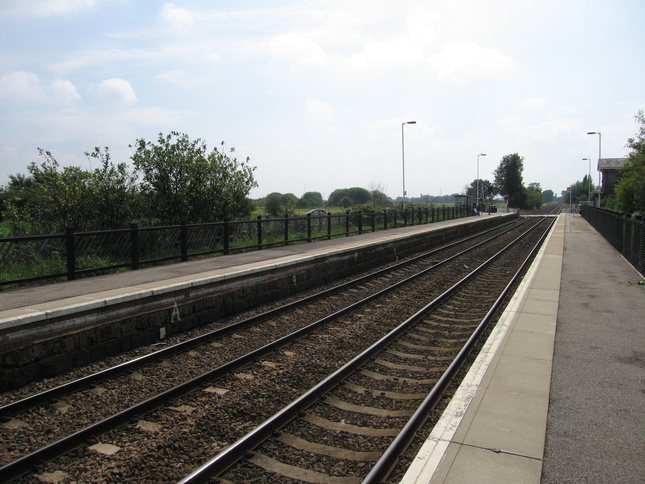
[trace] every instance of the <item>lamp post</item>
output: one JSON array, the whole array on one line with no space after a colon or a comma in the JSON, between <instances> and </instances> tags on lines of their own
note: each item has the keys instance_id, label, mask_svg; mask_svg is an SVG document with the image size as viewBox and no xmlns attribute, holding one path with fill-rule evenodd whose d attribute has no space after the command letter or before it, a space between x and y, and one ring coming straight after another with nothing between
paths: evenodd
<instances>
[{"instance_id":1,"label":"lamp post","mask_svg":"<svg viewBox=\"0 0 645 484\"><path fill-rule=\"evenodd\" d=\"M405 165L404 158L405 160L404 152L405 154L404 145L404 126L407 124L416 124L416 121L402 122L402 177L403 199L403 210L404 212L406 207L405 202L406 193L405 184Z\"/></svg>"},{"instance_id":2,"label":"lamp post","mask_svg":"<svg viewBox=\"0 0 645 484\"><path fill-rule=\"evenodd\" d=\"M591 135L595 135L596 133L599 137L598 148L598 163L599 185L599 189L598 205L599 209L601 206L602 186L602 182L600 166L601 154L601 132L589 132L586 134Z\"/></svg>"},{"instance_id":3,"label":"lamp post","mask_svg":"<svg viewBox=\"0 0 645 484\"><path fill-rule=\"evenodd\" d=\"M589 165L588 170L588 202L591 202L591 186L590 167L591 159L587 158L583 158L582 161L587 160Z\"/></svg>"},{"instance_id":4,"label":"lamp post","mask_svg":"<svg viewBox=\"0 0 645 484\"><path fill-rule=\"evenodd\" d=\"M479 174L479 160L480 156L486 156L486 154L482 153L481 153L477 155L477 166L476 191L476 203L478 210L479 208L479 195L480 197L479 182L480 177Z\"/></svg>"}]
</instances>

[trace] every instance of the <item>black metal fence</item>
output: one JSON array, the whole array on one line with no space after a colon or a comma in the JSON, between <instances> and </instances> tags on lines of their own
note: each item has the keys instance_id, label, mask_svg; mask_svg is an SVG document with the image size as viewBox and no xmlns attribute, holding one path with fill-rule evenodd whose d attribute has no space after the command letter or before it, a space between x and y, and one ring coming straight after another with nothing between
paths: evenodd
<instances>
[{"instance_id":1,"label":"black metal fence","mask_svg":"<svg viewBox=\"0 0 645 484\"><path fill-rule=\"evenodd\" d=\"M364 213L350 213L298 216L278 218L258 218L253 220L152 227L142 227L132 224L129 229L85 232L76 232L71 227L61 234L0 238L0 289L7 289L44 280L59 281L119 271L134 270L143 267L227 254L354 235L405 226L416 225L469 216L471 212L465 207L444 207L429 209Z\"/></svg>"},{"instance_id":2,"label":"black metal fence","mask_svg":"<svg viewBox=\"0 0 645 484\"><path fill-rule=\"evenodd\" d=\"M630 215L611 210L597 208L589 206L581 206L581 215L617 250L642 274L645 274L645 223L641 216L633 218Z\"/></svg>"}]
</instances>

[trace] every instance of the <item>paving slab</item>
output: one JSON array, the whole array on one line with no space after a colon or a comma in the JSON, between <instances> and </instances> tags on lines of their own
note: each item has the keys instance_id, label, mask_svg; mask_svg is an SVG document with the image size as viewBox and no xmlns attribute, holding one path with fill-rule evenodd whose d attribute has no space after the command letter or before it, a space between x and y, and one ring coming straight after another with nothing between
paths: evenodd
<instances>
[{"instance_id":1,"label":"paving slab","mask_svg":"<svg viewBox=\"0 0 645 484\"><path fill-rule=\"evenodd\" d=\"M559 218L550 234L449 405L402 480L401 484L452 483L493 483L505 482L538 483L541 469L551 370L551 360L557 310L560 261L562 256L562 238L556 235L563 231L564 222ZM541 288L532 289L537 280Z\"/></svg>"},{"instance_id":2,"label":"paving slab","mask_svg":"<svg viewBox=\"0 0 645 484\"><path fill-rule=\"evenodd\" d=\"M645 483L645 303L645 288L634 283L643 279L581 216L562 214L537 259L489 340L452 402L401 482L405 484L448 483Z\"/></svg>"}]
</instances>

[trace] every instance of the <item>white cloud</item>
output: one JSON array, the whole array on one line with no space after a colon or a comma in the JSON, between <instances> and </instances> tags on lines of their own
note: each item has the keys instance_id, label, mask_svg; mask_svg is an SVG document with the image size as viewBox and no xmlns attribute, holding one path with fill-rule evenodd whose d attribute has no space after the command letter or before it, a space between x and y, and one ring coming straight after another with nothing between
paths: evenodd
<instances>
[{"instance_id":1,"label":"white cloud","mask_svg":"<svg viewBox=\"0 0 645 484\"><path fill-rule=\"evenodd\" d=\"M438 79L462 84L472 78L498 76L511 73L515 67L512 59L496 50L485 48L471 41L465 41L459 43L449 44L439 53L430 58L428 66L435 74Z\"/></svg>"},{"instance_id":2,"label":"white cloud","mask_svg":"<svg viewBox=\"0 0 645 484\"><path fill-rule=\"evenodd\" d=\"M426 12L420 10L409 15L406 22L407 29L414 38L423 43L430 43L437 40L438 36L438 29L436 25L439 23L438 13Z\"/></svg>"},{"instance_id":3,"label":"white cloud","mask_svg":"<svg viewBox=\"0 0 645 484\"><path fill-rule=\"evenodd\" d=\"M444 6L434 10L421 2L410 8L403 8L394 15L391 7L381 9L358 2L345 8L332 2L327 9L300 12L299 23L284 33L273 36L268 44L268 54L286 61L292 66L323 69L334 75L354 74L359 73L374 75L402 73L426 79L462 84L473 78L497 77L514 72L515 66L513 59L502 50L485 46L486 41L482 39L480 21L474 14L464 14L462 8ZM366 10L370 12L362 15L361 11Z\"/></svg>"},{"instance_id":4,"label":"white cloud","mask_svg":"<svg viewBox=\"0 0 645 484\"><path fill-rule=\"evenodd\" d=\"M7 2L0 8L0 13L13 16L41 17L58 16L71 16L92 8L96 5L96 0L16 0Z\"/></svg>"},{"instance_id":5,"label":"white cloud","mask_svg":"<svg viewBox=\"0 0 645 484\"><path fill-rule=\"evenodd\" d=\"M72 104L81 98L72 82L65 80L56 80L52 82L50 86L43 86L39 78L36 74L25 71L16 71L0 77L0 96L13 101L19 101L34 104L61 104L65 105Z\"/></svg>"},{"instance_id":6,"label":"white cloud","mask_svg":"<svg viewBox=\"0 0 645 484\"><path fill-rule=\"evenodd\" d=\"M176 85L183 88L191 88L197 86L206 84L207 80L194 74L190 74L186 71L180 70L170 70L156 75L155 78L161 81Z\"/></svg>"},{"instance_id":7,"label":"white cloud","mask_svg":"<svg viewBox=\"0 0 645 484\"><path fill-rule=\"evenodd\" d=\"M46 98L45 93L36 74L25 71L16 71L0 77L0 96L4 97L11 100L18 100L30 102L43 102Z\"/></svg>"},{"instance_id":8,"label":"white cloud","mask_svg":"<svg viewBox=\"0 0 645 484\"><path fill-rule=\"evenodd\" d=\"M546 100L542 98L533 97L525 100L521 103L521 108L529 110L543 110L546 106Z\"/></svg>"},{"instance_id":9,"label":"white cloud","mask_svg":"<svg viewBox=\"0 0 645 484\"><path fill-rule=\"evenodd\" d=\"M116 78L112 78L103 81L98 88L99 95L105 103L123 106L128 106L133 104L136 102L137 98L133 88L129 82L125 80Z\"/></svg>"},{"instance_id":10,"label":"white cloud","mask_svg":"<svg viewBox=\"0 0 645 484\"><path fill-rule=\"evenodd\" d=\"M325 120L331 120L333 117L333 111L329 105L318 100L307 99L306 102L307 111L313 116L318 119Z\"/></svg>"},{"instance_id":11,"label":"white cloud","mask_svg":"<svg viewBox=\"0 0 645 484\"><path fill-rule=\"evenodd\" d=\"M347 61L350 65L360 68L390 68L403 65L414 65L414 63L421 61L424 55L417 43L412 38L401 38L384 41L368 41L365 46L364 51L348 58Z\"/></svg>"},{"instance_id":12,"label":"white cloud","mask_svg":"<svg viewBox=\"0 0 645 484\"><path fill-rule=\"evenodd\" d=\"M327 61L329 57L316 41L294 33L275 36L269 43L269 53L276 57L288 59L295 64L301 64L313 66L323 66Z\"/></svg>"},{"instance_id":13,"label":"white cloud","mask_svg":"<svg viewBox=\"0 0 645 484\"><path fill-rule=\"evenodd\" d=\"M71 104L82 99L78 92L75 86L70 81L66 80L55 80L52 84L50 91L54 99L61 103L66 104Z\"/></svg>"},{"instance_id":14,"label":"white cloud","mask_svg":"<svg viewBox=\"0 0 645 484\"><path fill-rule=\"evenodd\" d=\"M186 29L192 27L194 23L194 18L192 13L188 9L177 7L172 3L166 3L161 9L159 14L161 19L167 24L173 28L178 29Z\"/></svg>"}]
</instances>

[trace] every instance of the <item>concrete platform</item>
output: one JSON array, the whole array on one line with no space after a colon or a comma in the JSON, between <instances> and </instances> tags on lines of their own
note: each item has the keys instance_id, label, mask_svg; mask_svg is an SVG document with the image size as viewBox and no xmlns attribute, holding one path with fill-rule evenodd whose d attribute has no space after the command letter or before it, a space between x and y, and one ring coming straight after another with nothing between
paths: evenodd
<instances>
[{"instance_id":1,"label":"concrete platform","mask_svg":"<svg viewBox=\"0 0 645 484\"><path fill-rule=\"evenodd\" d=\"M573 213L560 215L547 241L448 409L401 482L406 483L645 483L645 287L636 283L643 279L585 220ZM160 267L36 288L0 293L0 322L10 323L16 315L43 315L118 301L134 300L143 294L162 293L184 285L282 267L371 244L377 244L490 217L480 216L320 242Z\"/></svg>"},{"instance_id":2,"label":"concrete platform","mask_svg":"<svg viewBox=\"0 0 645 484\"><path fill-rule=\"evenodd\" d=\"M515 217L516 214L495 213L481 216L449 220L428 224L403 227L348 237L339 237L310 244L298 244L258 251L247 252L106 275L53 284L42 285L8 291L0 291L0 325L31 315L31 319L46 319L46 313L65 310L78 311L81 306L86 308L123 301L139 299L148 295L175 290L180 286L196 286L200 284L290 265L344 251L351 251L359 247L400 240L422 234L476 222L484 222L491 218Z\"/></svg>"},{"instance_id":3,"label":"concrete platform","mask_svg":"<svg viewBox=\"0 0 645 484\"><path fill-rule=\"evenodd\" d=\"M396 228L304 244L298 244L168 265L16 290L0 292L0 391L16 388L32 381L57 375L72 368L139 347L157 343L166 338L255 307L372 269L378 264L389 263L517 218L517 214L492 214Z\"/></svg>"},{"instance_id":4,"label":"concrete platform","mask_svg":"<svg viewBox=\"0 0 645 484\"><path fill-rule=\"evenodd\" d=\"M522 483L645 482L645 400L643 396L645 377L645 287L636 283L643 278L581 217L564 213L559 218L546 243L453 400L404 477L401 483Z\"/></svg>"}]
</instances>

